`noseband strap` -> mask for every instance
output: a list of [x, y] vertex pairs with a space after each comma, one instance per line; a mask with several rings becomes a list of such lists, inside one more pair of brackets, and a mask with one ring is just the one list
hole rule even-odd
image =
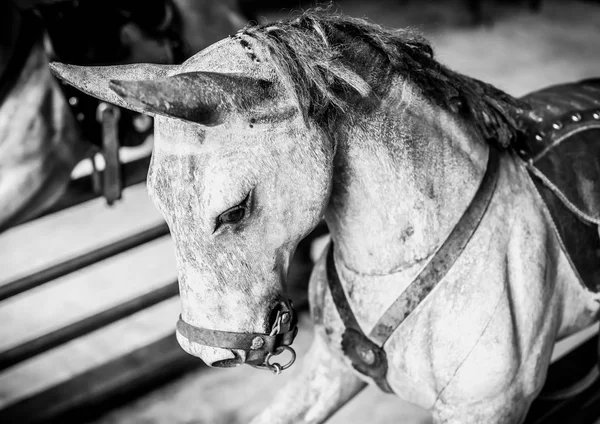
[[296, 326], [283, 333], [272, 335], [261, 333], [242, 333], [208, 329], [193, 326], [185, 322], [180, 315], [176, 327], [177, 331], [187, 339], [195, 343], [207, 346], [228, 349], [237, 349], [249, 351], [255, 351], [274, 352], [278, 347], [291, 345], [297, 332]]
[[[242, 350], [248, 352], [246, 356], [246, 363], [256, 368], [267, 369], [277, 374], [288, 368], [294, 363], [296, 356], [295, 352], [290, 346], [293, 342], [298, 330], [297, 319], [291, 300], [280, 299], [276, 308], [277, 314], [271, 329], [270, 333], [243, 333], [209, 329], [194, 326], [185, 322], [180, 314], [176, 327], [177, 332], [188, 340], [201, 345], [225, 349]], [[271, 358], [280, 354], [287, 350], [291, 355], [291, 359], [286, 364], [272, 363]]]

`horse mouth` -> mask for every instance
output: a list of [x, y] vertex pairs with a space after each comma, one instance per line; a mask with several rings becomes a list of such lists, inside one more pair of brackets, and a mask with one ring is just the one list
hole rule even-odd
[[238, 366], [242, 364], [243, 363], [240, 358], [235, 357], [237, 358], [233, 358], [222, 360], [217, 361], [211, 364], [212, 367], [223, 368], [230, 368]]

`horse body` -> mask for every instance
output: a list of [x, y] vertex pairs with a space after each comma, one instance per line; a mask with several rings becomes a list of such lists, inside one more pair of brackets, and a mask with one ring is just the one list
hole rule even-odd
[[[598, 312], [597, 296], [586, 290], [571, 268], [555, 234], [543, 205], [520, 159], [505, 152], [501, 158], [500, 176], [491, 205], [467, 248], [441, 283], [403, 323], [386, 344], [390, 365], [388, 380], [395, 393], [404, 399], [433, 411], [437, 422], [520, 422], [543, 384], [554, 342], [594, 322]], [[382, 137], [377, 116], [366, 117], [376, 122], [374, 131], [360, 131], [338, 144], [337, 159], [344, 162], [332, 179], [341, 187], [337, 196], [335, 187], [325, 216], [337, 250], [336, 262], [345, 290], [361, 327], [367, 333], [396, 298], [404, 291], [450, 231], [472, 198], [485, 166], [488, 149], [471, 134], [462, 132], [458, 123], [440, 109], [421, 114], [418, 106], [429, 107], [424, 100], [412, 94], [409, 114], [398, 113], [397, 109], [408, 96], [406, 83], [401, 78], [396, 85], [402, 89], [390, 94], [391, 115], [384, 122], [393, 122], [397, 129]], [[334, 350], [331, 360], [351, 365], [340, 348], [344, 327], [334, 306], [327, 282], [324, 253], [311, 277], [311, 313], [317, 325], [316, 332]], [[282, 401], [276, 405], [290, 405], [305, 384], [321, 386], [317, 392], [350, 387], [347, 376], [341, 374], [323, 381], [314, 376], [280, 394]], [[274, 411], [267, 411], [256, 422], [303, 422], [305, 411], [289, 411], [274, 407]], [[426, 131], [418, 126], [432, 128], [437, 138], [419, 138]], [[390, 140], [407, 138], [406, 128], [410, 128], [410, 143], [391, 144]], [[304, 362], [321, 361], [320, 352], [310, 355]], [[407, 153], [417, 145], [421, 156]], [[364, 386], [356, 380], [354, 387], [358, 390]], [[316, 402], [312, 395], [305, 404]], [[435, 166], [432, 162], [439, 161], [445, 166]]]
[[[486, 216], [466, 249], [439, 286], [406, 320], [386, 344], [390, 365], [388, 380], [395, 393], [407, 400], [433, 410], [440, 422], [518, 422], [524, 416], [529, 403], [541, 388], [550, 356], [555, 338], [594, 321], [598, 305], [581, 285], [569, 267], [524, 171], [511, 157], [505, 156], [502, 161], [499, 184]], [[374, 276], [351, 269], [354, 264], [345, 265], [342, 248], [337, 265], [345, 288], [361, 326], [368, 332], [387, 308], [411, 282], [422, 266], [421, 262], [395, 274]], [[321, 335], [333, 346], [339, 346], [343, 329], [332, 302], [325, 278], [323, 258], [319, 268], [320, 276], [313, 277], [313, 317], [322, 319]], [[373, 257], [387, 255], [388, 245], [383, 243]], [[384, 203], [368, 202], [371, 213], [386, 213], [380, 210], [373, 211], [375, 205]], [[456, 219], [460, 215], [461, 209], [454, 209]]]
[[[599, 297], [586, 289], [572, 268], [551, 225], [551, 220], [524, 166], [509, 146], [519, 127], [511, 116], [519, 114], [519, 102], [482, 83], [455, 74], [433, 61], [428, 45], [410, 33], [390, 33], [362, 21], [307, 14], [295, 20], [246, 30], [196, 55], [178, 68], [135, 67], [81, 68], [57, 65], [54, 70], [69, 82], [102, 99], [156, 116], [154, 153], [148, 180], [150, 193], [169, 224], [176, 247], [183, 309], [182, 318], [190, 333], [177, 332], [182, 348], [213, 366], [267, 365], [275, 351], [260, 350], [267, 339], [278, 336], [281, 315], [280, 294], [284, 289], [288, 263], [296, 245], [324, 216], [331, 231], [335, 263], [344, 291], [363, 331], [368, 331], [436, 253], [476, 194], [492, 150], [502, 147], [497, 184], [487, 211], [463, 252], [444, 277], [384, 344], [388, 360], [387, 383], [397, 395], [431, 410], [438, 423], [519, 423], [543, 384], [554, 341], [597, 320]], [[316, 335], [299, 378], [281, 390], [271, 406], [255, 419], [255, 423], [321, 423], [371, 381], [355, 370], [340, 345], [345, 328], [328, 287], [325, 253], [313, 270], [309, 294]], [[249, 332], [253, 347], [238, 347], [237, 341]], [[227, 348], [217, 342], [227, 336]], [[343, 46], [332, 53], [331, 45]]]

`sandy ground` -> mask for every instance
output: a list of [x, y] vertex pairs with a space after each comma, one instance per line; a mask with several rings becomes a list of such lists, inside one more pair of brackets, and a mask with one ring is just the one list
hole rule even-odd
[[[541, 14], [532, 14], [523, 6], [502, 7], [486, 2], [486, 11], [495, 18], [494, 25], [473, 29], [464, 24], [469, 20], [460, 0], [444, 3], [440, 0], [402, 2], [389, 0], [365, 2], [345, 0], [340, 8], [347, 14], [366, 17], [390, 27], [417, 26], [432, 42], [440, 61], [462, 72], [494, 84], [514, 95], [519, 95], [548, 85], [600, 75], [600, 5], [570, 1], [545, 1]], [[0, 304], [0, 348], [4, 349], [170, 282], [176, 276], [172, 245], [168, 239], [162, 239], [55, 281], [50, 284]], [[160, 218], [148, 198], [143, 185], [129, 189], [125, 194], [125, 200], [111, 209], [98, 200], [17, 228], [0, 235], [0, 283], [160, 222]], [[190, 374], [124, 407], [107, 413], [96, 423], [192, 423], [199, 424], [244, 423], [268, 404], [278, 389], [301, 368], [297, 365], [279, 377], [247, 367], [228, 370], [206, 369]], [[172, 299], [116, 324], [59, 348], [0, 374], [0, 407], [76, 375], [88, 368], [157, 339], [173, 331], [179, 307], [177, 299]], [[330, 422], [340, 424], [404, 422], [408, 424], [427, 422], [427, 413], [392, 396], [381, 394], [376, 388], [369, 388], [338, 413]], [[311, 325], [308, 317], [304, 317], [296, 346], [300, 361], [311, 340]], [[289, 11], [262, 12], [267, 19], [283, 16]]]

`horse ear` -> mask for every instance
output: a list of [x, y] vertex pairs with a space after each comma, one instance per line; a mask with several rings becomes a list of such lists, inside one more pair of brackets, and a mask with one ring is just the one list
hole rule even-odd
[[152, 115], [161, 115], [198, 123], [209, 126], [221, 124], [231, 112], [247, 111], [267, 100], [272, 98], [271, 82], [230, 74], [203, 72], [190, 72], [179, 74], [162, 79], [133, 81], [123, 80], [112, 80], [108, 86], [127, 103]]
[[71, 65], [54, 62], [49, 64], [51, 71], [60, 79], [77, 88], [85, 93], [102, 100], [125, 108], [144, 113], [145, 111], [127, 102], [108, 87], [111, 80], [153, 80], [161, 78], [165, 78], [172, 72], [176, 71], [177, 66], [171, 65], [137, 64], [109, 66], [81, 66]]

